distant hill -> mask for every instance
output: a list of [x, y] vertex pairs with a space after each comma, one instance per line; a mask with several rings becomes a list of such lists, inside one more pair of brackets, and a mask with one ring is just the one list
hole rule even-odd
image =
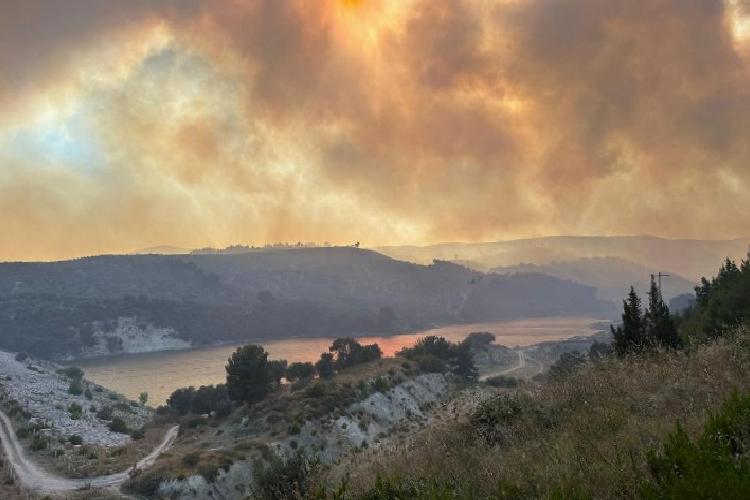
[[197, 345], [229, 341], [300, 336], [336, 336], [363, 333], [384, 333], [425, 328], [442, 324], [564, 314], [608, 316], [614, 315], [614, 304], [598, 299], [594, 288], [549, 276], [537, 275], [491, 276], [448, 262], [421, 265], [395, 260], [372, 251], [341, 247], [262, 250], [239, 254], [103, 256], [51, 263], [0, 263], [0, 350], [28, 350], [51, 357], [76, 356], [127, 316], [145, 332], [157, 328], [174, 330], [179, 337]]
[[380, 252], [394, 258], [419, 263], [430, 262], [434, 259], [454, 261], [472, 261], [487, 268], [514, 266], [522, 263], [545, 264], [564, 261], [573, 261], [583, 258], [608, 257], [619, 257], [652, 269], [678, 274], [691, 281], [697, 281], [703, 276], [711, 276], [717, 272], [717, 263], [726, 257], [737, 259], [745, 257], [750, 246], [750, 238], [730, 240], [706, 240], [666, 239], [649, 236], [592, 237], [581, 236], [550, 237], [481, 243], [449, 243], [427, 246], [393, 246], [376, 248]]
[[192, 251], [184, 248], [172, 246], [164, 245], [162, 246], [156, 246], [143, 249], [133, 252], [133, 254], [138, 255], [174, 255], [187, 254]]
[[[600, 298], [620, 302], [632, 285], [644, 297], [649, 288], [649, 275], [658, 273], [659, 269], [651, 269], [619, 257], [596, 257], [594, 258], [584, 258], [571, 261], [555, 262], [544, 264], [524, 264], [496, 268], [491, 271], [501, 274], [539, 273], [592, 286], [597, 289]], [[679, 295], [693, 292], [694, 283], [676, 274], [663, 279], [662, 290], [664, 297], [668, 300]]]

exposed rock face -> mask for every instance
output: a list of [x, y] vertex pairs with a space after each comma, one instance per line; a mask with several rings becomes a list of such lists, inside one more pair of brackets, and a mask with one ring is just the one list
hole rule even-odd
[[[130, 428], [139, 428], [151, 418], [151, 409], [128, 402], [125, 398], [86, 381], [82, 381], [82, 390], [89, 389], [90, 399], [84, 393], [77, 395], [69, 393], [70, 379], [56, 372], [60, 366], [50, 362], [28, 358], [22, 361], [17, 361], [14, 354], [0, 351], [0, 392], [4, 397], [4, 404], [14, 399], [22, 409], [31, 415], [30, 422], [48, 425], [47, 434], [68, 437], [72, 435], [82, 436], [85, 443], [100, 446], [120, 446], [128, 443], [131, 439], [128, 435], [111, 431], [107, 421], [97, 418], [96, 412], [104, 407], [111, 407], [112, 415], [122, 418]], [[70, 406], [74, 404], [81, 407], [80, 418], [71, 418]]]
[[[429, 409], [443, 398], [449, 390], [449, 382], [443, 374], [426, 374], [402, 383], [384, 392], [376, 392], [364, 400], [349, 406], [337, 419], [329, 418], [306, 422], [299, 434], [272, 444], [279, 454], [291, 453], [294, 447], [305, 449], [308, 454], [318, 456], [323, 462], [332, 462], [342, 455], [362, 446], [379, 446], [387, 440], [389, 434], [399, 427], [419, 425], [430, 420]], [[200, 475], [191, 476], [183, 480], [166, 481], [160, 485], [159, 495], [172, 499], [195, 500], [207, 498], [240, 499], [251, 495], [252, 465], [249, 461], [237, 461], [226, 471], [220, 470], [214, 482], [210, 483]]]
[[158, 328], [149, 323], [139, 323], [135, 317], [120, 317], [115, 328], [107, 331], [100, 329], [93, 332], [94, 345], [83, 350], [82, 357], [87, 358], [114, 354], [137, 353], [186, 349], [191, 347], [191, 342], [179, 338], [176, 331], [170, 328]]

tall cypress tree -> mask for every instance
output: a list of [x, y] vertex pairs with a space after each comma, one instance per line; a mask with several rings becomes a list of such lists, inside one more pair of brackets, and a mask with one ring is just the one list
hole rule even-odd
[[631, 352], [637, 352], [642, 350], [647, 346], [641, 302], [633, 287], [631, 287], [629, 294], [623, 304], [622, 325], [616, 328], [611, 327], [615, 342], [615, 352], [621, 356]]
[[679, 348], [682, 343], [673, 320], [668, 307], [664, 301], [661, 293], [652, 275], [649, 296], [649, 306], [645, 316], [645, 325], [646, 337], [649, 344], [654, 345], [658, 345], [669, 348]]

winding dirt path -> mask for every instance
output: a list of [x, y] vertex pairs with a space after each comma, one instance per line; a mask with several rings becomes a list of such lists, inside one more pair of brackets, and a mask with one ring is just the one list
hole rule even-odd
[[501, 375], [507, 375], [514, 372], [521, 370], [526, 367], [526, 356], [524, 350], [517, 351], [518, 357], [517, 364], [509, 368], [504, 369], [497, 371], [491, 372], [481, 376], [479, 379], [481, 381], [485, 381], [489, 378]]
[[172, 445], [178, 435], [178, 426], [174, 426], [168, 430], [160, 444], [147, 456], [141, 460], [134, 466], [122, 472], [110, 475], [81, 479], [65, 478], [44, 470], [39, 467], [29, 458], [14, 432], [10, 419], [4, 412], [0, 411], [0, 438], [6, 458], [11, 463], [16, 477], [26, 489], [39, 492], [52, 493], [71, 491], [84, 488], [113, 488], [118, 487], [129, 478], [130, 471], [151, 466], [161, 454]]

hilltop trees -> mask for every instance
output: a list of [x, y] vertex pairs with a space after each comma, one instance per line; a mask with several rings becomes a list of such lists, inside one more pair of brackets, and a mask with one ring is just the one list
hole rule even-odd
[[350, 337], [336, 338], [328, 350], [336, 356], [335, 365], [336, 369], [341, 370], [359, 364], [380, 359], [382, 354], [378, 344], [362, 345], [354, 339]]
[[285, 377], [288, 381], [292, 382], [297, 380], [310, 379], [314, 377], [316, 372], [315, 367], [311, 362], [295, 362], [290, 364], [286, 371]]
[[335, 368], [334, 355], [328, 351], [327, 353], [322, 353], [319, 360], [315, 364], [315, 368], [318, 374], [322, 378], [329, 378], [333, 376], [335, 372]]
[[435, 372], [442, 372], [449, 370], [454, 374], [468, 378], [476, 378], [477, 370], [473, 363], [473, 357], [471, 353], [471, 342], [463, 342], [459, 344], [451, 343], [442, 337], [432, 336], [427, 336], [419, 339], [413, 347], [403, 349], [396, 354], [416, 362], [422, 371]]

